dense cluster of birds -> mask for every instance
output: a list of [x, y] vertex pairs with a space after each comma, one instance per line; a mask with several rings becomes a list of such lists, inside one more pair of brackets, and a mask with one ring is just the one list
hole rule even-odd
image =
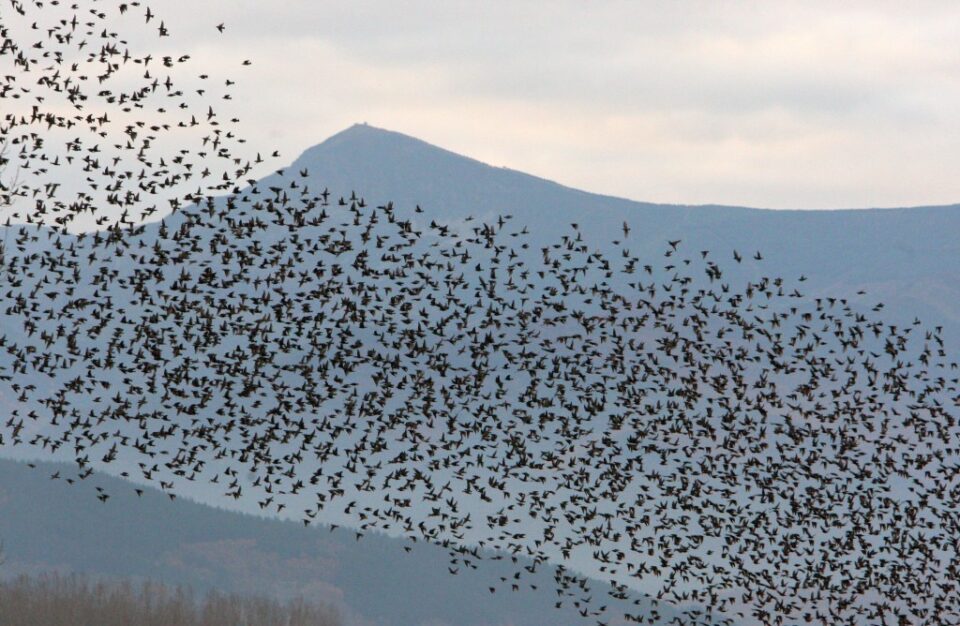
[[[295, 509], [306, 525], [339, 513], [361, 533], [377, 528], [449, 547], [452, 574], [493, 553], [515, 559], [516, 575], [502, 579], [504, 589], [521, 589], [525, 572], [556, 566], [557, 605], [569, 604], [600, 623], [614, 619], [656, 623], [661, 610], [630, 590], [640, 588], [679, 611], [682, 624], [960, 624], [960, 473], [957, 364], [948, 361], [940, 328], [884, 323], [879, 309], [857, 310], [843, 298], [803, 296], [799, 280], [765, 274], [761, 254], [687, 249], [675, 240], [656, 253], [630, 251], [630, 224], [613, 243], [593, 248], [575, 223], [560, 241], [544, 242], [509, 217], [446, 224], [438, 217], [312, 189], [310, 171], [280, 171], [263, 183], [243, 180], [252, 164], [235, 156], [239, 138], [217, 126], [212, 107], [201, 122], [192, 100], [161, 75], [184, 58], [134, 56], [109, 24], [133, 10], [163, 37], [168, 28], [141, 3], [88, 2], [89, 15], [75, 5], [7, 0], [0, 21], [0, 60], [18, 69], [0, 81], [1, 101], [32, 98], [30, 115], [6, 114], [0, 131], [8, 149], [0, 166], [2, 201], [21, 223], [5, 228], [0, 278], [0, 446], [26, 446], [76, 460], [80, 479], [109, 464], [170, 493], [190, 481], [216, 483], [228, 498], [256, 498], [261, 508], [277, 513]], [[209, 129], [200, 149], [163, 162], [152, 155], [163, 134], [193, 125]], [[638, 611], [613, 617], [583, 578], [563, 563], [587, 563], [610, 583], [610, 596], [635, 602]], [[153, 224], [133, 219], [133, 211], [193, 178], [216, 180], [171, 202], [175, 211]], [[46, 177], [77, 166], [90, 189], [63, 201]], [[121, 210], [121, 219], [92, 232], [67, 233], [71, 221], [101, 208]], [[8, 7], [28, 22], [58, 7], [70, 15], [32, 26], [39, 40], [27, 43], [8, 23]], [[121, 123], [125, 139], [106, 147], [114, 124], [102, 103], [145, 120]], [[121, 92], [105, 89], [130, 63], [146, 82]], [[50, 92], [68, 98], [76, 115], [43, 110]], [[60, 157], [45, 132], [74, 133]], [[174, 103], [148, 115], [146, 102], [158, 95]], [[158, 122], [168, 109], [192, 121]], [[207, 168], [220, 158], [225, 167], [215, 176]]]
[[[221, 114], [220, 105], [232, 99], [234, 80], [189, 73], [191, 54], [176, 54], [167, 48], [149, 45], [152, 37], [170, 37], [166, 24], [140, 1], [125, 2], [40, 0], [3, 0], [0, 16], [0, 54], [4, 65], [0, 77], [0, 99], [4, 104], [0, 126], [0, 165], [8, 174], [0, 183], [0, 207], [8, 207], [7, 220], [38, 224], [63, 232], [72, 226], [82, 229], [123, 229], [216, 193], [226, 193], [236, 189], [262, 157], [240, 158], [244, 139], [237, 134], [238, 119]], [[250, 65], [250, 60], [240, 60], [240, 67]], [[138, 48], [148, 48], [145, 54], [136, 54]]]

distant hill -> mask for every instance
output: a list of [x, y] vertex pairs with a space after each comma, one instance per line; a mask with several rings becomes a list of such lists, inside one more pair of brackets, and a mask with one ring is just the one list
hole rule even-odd
[[[736, 267], [732, 260], [732, 250], [748, 254], [763, 251], [763, 271], [772, 276], [807, 277], [806, 293], [845, 296], [868, 307], [882, 300], [887, 306], [885, 315], [896, 322], [912, 321], [918, 315], [930, 324], [944, 324], [949, 345], [960, 346], [960, 204], [890, 209], [804, 210], [771, 210], [715, 205], [690, 206], [653, 204], [586, 192], [514, 170], [492, 166], [393, 131], [358, 123], [309, 149], [284, 169], [287, 177], [267, 176], [256, 185], [264, 190], [272, 185], [287, 186], [292, 179], [316, 192], [328, 187], [334, 199], [355, 193], [372, 204], [393, 203], [398, 214], [418, 221], [460, 224], [469, 217], [492, 220], [498, 215], [513, 215], [515, 224], [529, 226], [531, 243], [552, 243], [570, 232], [570, 223], [577, 223], [586, 241], [600, 249], [616, 250], [609, 242], [622, 239], [622, 223], [628, 221], [632, 230], [625, 244], [631, 251], [656, 261], [667, 240], [681, 240], [687, 253], [708, 249], [732, 278], [757, 276], [755, 271]], [[42, 235], [21, 245], [28, 253], [51, 245]], [[12, 253], [17, 251], [17, 233], [3, 235]], [[183, 213], [166, 217], [167, 225], [177, 225]], [[147, 227], [147, 241], [158, 223]], [[855, 294], [861, 289], [868, 291], [863, 298]], [[424, 211], [414, 214], [417, 205]]]
[[721, 264], [731, 269], [733, 248], [745, 253], [763, 252], [767, 272], [789, 278], [806, 275], [808, 291], [853, 295], [860, 289], [868, 289], [864, 303], [886, 302], [888, 316], [906, 321], [918, 314], [930, 323], [945, 324], [954, 346], [960, 344], [960, 205], [909, 208], [814, 211], [765, 210], [714, 205], [694, 206], [653, 204], [584, 192], [510, 169], [493, 167], [396, 132], [358, 123], [303, 153], [288, 169], [308, 169], [311, 187], [328, 187], [334, 195], [349, 196], [353, 191], [375, 205], [393, 201], [397, 209], [411, 215], [416, 204], [424, 210], [421, 219], [457, 222], [471, 215], [478, 218], [511, 213], [518, 224], [528, 224], [535, 240], [555, 242], [561, 234], [570, 234], [569, 223], [578, 222], [586, 240], [600, 248], [621, 236], [622, 223], [627, 220], [633, 228], [628, 242], [630, 249], [653, 256], [662, 252], [667, 240], [682, 239], [687, 251], [710, 249]]
[[[715, 205], [690, 206], [653, 204], [586, 192], [514, 170], [492, 166], [393, 131], [358, 123], [309, 149], [283, 170], [287, 176], [269, 175], [256, 185], [264, 191], [271, 186], [286, 187], [292, 180], [315, 191], [328, 188], [334, 199], [357, 194], [371, 204], [393, 203], [399, 215], [424, 223], [431, 221], [463, 226], [468, 217], [491, 220], [500, 215], [512, 215], [515, 226], [528, 225], [530, 245], [553, 243], [571, 232], [570, 223], [577, 223], [587, 243], [614, 253], [612, 241], [621, 240], [624, 221], [632, 228], [625, 247], [656, 263], [668, 240], [681, 240], [687, 254], [709, 249], [730, 280], [760, 277], [758, 271], [789, 279], [805, 276], [805, 294], [846, 297], [865, 308], [883, 301], [888, 320], [902, 324], [920, 317], [930, 325], [944, 325], [948, 347], [960, 348], [960, 209], [960, 205], [887, 209], [803, 210], [771, 210]], [[765, 259], [761, 270], [737, 266], [732, 259], [732, 250], [749, 255], [761, 250]], [[48, 247], [51, 243], [41, 235], [20, 245], [27, 253]], [[17, 232], [3, 234], [12, 253], [17, 251]], [[185, 209], [165, 219], [171, 228], [182, 221]], [[148, 225], [145, 240], [150, 242], [158, 223]]]
[[[578, 626], [596, 623], [579, 615], [569, 604], [562, 610], [555, 609], [554, 579], [548, 567], [523, 580], [522, 591], [514, 592], [500, 583], [499, 576], [511, 576], [515, 569], [504, 562], [486, 560], [476, 572], [462, 566], [458, 575], [449, 574], [449, 555], [440, 548], [418, 544], [408, 553], [408, 542], [379, 535], [367, 535], [358, 542], [351, 530], [320, 528], [226, 511], [181, 499], [170, 501], [166, 495], [147, 487], [139, 498], [132, 483], [97, 474], [95, 483], [111, 495], [103, 504], [96, 497], [93, 479], [71, 486], [49, 477], [59, 471], [64, 478], [75, 474], [70, 465], [42, 463], [35, 470], [22, 463], [0, 459], [0, 537], [5, 543], [6, 562], [0, 568], [0, 575], [57, 571], [76, 572], [133, 580], [150, 579], [171, 584], [186, 584], [198, 590], [211, 589], [289, 599], [301, 596], [338, 607], [349, 624], [377, 626]], [[595, 583], [597, 595], [604, 593], [602, 583]], [[672, 615], [667, 608], [660, 608], [665, 618]]]

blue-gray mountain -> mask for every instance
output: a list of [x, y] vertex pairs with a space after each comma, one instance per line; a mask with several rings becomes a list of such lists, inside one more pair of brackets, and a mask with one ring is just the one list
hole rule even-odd
[[[517, 224], [527, 224], [534, 239], [552, 242], [570, 232], [569, 223], [578, 223], [587, 242], [600, 248], [612, 240], [622, 239], [621, 225], [626, 220], [632, 227], [627, 243], [633, 253], [660, 254], [667, 240], [682, 239], [687, 250], [710, 250], [726, 269], [733, 271], [732, 250], [747, 256], [761, 250], [767, 271], [787, 277], [808, 277], [806, 294], [830, 293], [863, 303], [885, 302], [885, 315], [902, 322], [919, 316], [931, 324], [945, 324], [949, 343], [960, 339], [960, 205], [890, 209], [865, 209], [822, 211], [783, 211], [712, 205], [700, 206], [660, 205], [588, 193], [516, 171], [490, 166], [405, 135], [365, 125], [355, 125], [303, 153], [289, 169], [308, 168], [312, 185], [326, 186], [336, 195], [349, 196], [353, 190], [375, 205], [393, 201], [398, 211], [411, 216], [415, 205], [423, 207], [425, 217], [456, 223], [470, 215], [489, 218], [501, 214], [513, 214]], [[868, 290], [866, 297], [856, 297], [860, 289]]]
[[[407, 532], [415, 532], [417, 522], [432, 537], [433, 523], [469, 544], [483, 536], [457, 534], [469, 517], [492, 520], [490, 530], [501, 535], [496, 541], [523, 552], [522, 538], [551, 530], [495, 510], [502, 506], [523, 506], [506, 500], [506, 483], [500, 483], [497, 473], [521, 480], [514, 470], [526, 470], [525, 460], [531, 454], [548, 462], [535, 467], [549, 486], [566, 481], [566, 488], [597, 477], [579, 472], [578, 467], [592, 467], [590, 458], [576, 454], [601, 455], [614, 471], [598, 474], [604, 490], [557, 496], [556, 489], [542, 488], [552, 494], [551, 509], [572, 504], [577, 508], [560, 535], [549, 533], [558, 550], [565, 544], [578, 548], [580, 561], [598, 569], [588, 571], [600, 575], [611, 560], [623, 560], [614, 550], [624, 538], [640, 548], [659, 528], [644, 521], [640, 511], [622, 535], [602, 519], [617, 514], [597, 508], [597, 495], [613, 493], [620, 514], [635, 496], [639, 506], [651, 508], [679, 506], [689, 482], [677, 488], [660, 480], [664, 472], [681, 479], [680, 466], [718, 460], [672, 435], [697, 427], [690, 422], [700, 411], [687, 388], [677, 388], [685, 379], [675, 351], [679, 340], [630, 325], [629, 373], [617, 371], [617, 359], [603, 358], [623, 353], [623, 336], [617, 334], [616, 324], [607, 324], [599, 341], [592, 334], [598, 327], [588, 315], [600, 306], [590, 295], [627, 288], [634, 278], [641, 271], [610, 272], [606, 261], [633, 258], [619, 247], [625, 246], [652, 266], [650, 274], [664, 285], [652, 304], [641, 294], [636, 306], [647, 307], [668, 335], [675, 323], [697, 334], [682, 345], [701, 345], [700, 333], [706, 328], [737, 337], [714, 347], [713, 365], [690, 363], [692, 380], [716, 366], [729, 371], [702, 383], [713, 390], [695, 396], [708, 404], [719, 397], [723, 415], [706, 413], [721, 429], [740, 428], [726, 437], [701, 444], [728, 446], [737, 455], [756, 425], [759, 437], [780, 437], [776, 444], [792, 445], [785, 438], [799, 436], [788, 415], [768, 415], [768, 401], [779, 402], [779, 397], [760, 398], [754, 390], [768, 387], [767, 372], [747, 371], [750, 353], [743, 351], [740, 358], [729, 356], [753, 343], [740, 314], [752, 314], [761, 325], [760, 311], [735, 296], [714, 301], [729, 316], [707, 320], [686, 309], [687, 316], [672, 318], [678, 292], [694, 293], [717, 282], [733, 284], [766, 276], [808, 276], [804, 291], [848, 297], [864, 286], [869, 288], [883, 277], [895, 286], [920, 283], [924, 278], [895, 245], [907, 228], [898, 223], [874, 233], [866, 246], [863, 233], [837, 223], [825, 226], [819, 214], [777, 213], [717, 207], [655, 207], [576, 192], [542, 180], [488, 167], [396, 135], [359, 126], [302, 156], [285, 179], [272, 177], [241, 193], [246, 199], [227, 210], [225, 199], [206, 207], [191, 207], [163, 221], [122, 237], [113, 232], [97, 236], [117, 239], [115, 244], [91, 246], [91, 238], [54, 237], [31, 228], [13, 235], [5, 274], [12, 284], [0, 322], [13, 342], [5, 355], [0, 353], [0, 367], [18, 378], [5, 400], [20, 413], [7, 424], [9, 438], [39, 442], [45, 448], [53, 442], [69, 453], [75, 442], [84, 462], [158, 477], [164, 472], [156, 463], [160, 461], [178, 477], [192, 482], [205, 463], [207, 472], [231, 470], [232, 483], [225, 473], [222, 486], [239, 498], [242, 487], [248, 499], [254, 482], [267, 506], [280, 504], [263, 492], [280, 483], [306, 479], [311, 473], [326, 496], [340, 489], [344, 469], [352, 475], [398, 463], [430, 465], [428, 479], [416, 478], [408, 484], [423, 483], [412, 504], [397, 504], [414, 513]], [[555, 255], [545, 272], [530, 271], [532, 282], [504, 300], [484, 299], [495, 271], [489, 255], [498, 249], [481, 233], [470, 247], [458, 248], [459, 241], [429, 257], [440, 264], [418, 266], [416, 260], [438, 240], [413, 234], [417, 226], [432, 222], [448, 223], [461, 232], [484, 230], [477, 222], [497, 220], [497, 214], [511, 214], [510, 229], [527, 229], [529, 249], [516, 251], [522, 260], [538, 259], [541, 247], [560, 241], [559, 258], [573, 259], [561, 264]], [[782, 498], [774, 510], [796, 506], [793, 496], [797, 483], [780, 493], [749, 494], [752, 485], [784, 480], [776, 466], [736, 464], [719, 448], [720, 464], [705, 475], [707, 481], [723, 481], [728, 487], [720, 499], [709, 502], [737, 518], [736, 529], [750, 522], [752, 529], [769, 510], [770, 497]], [[811, 438], [810, 447], [830, 467], [846, 454], [851, 433], [869, 428], [857, 410], [831, 382], [838, 381], [831, 366], [824, 369], [819, 397], [834, 398], [836, 413], [827, 413], [824, 431], [803, 431]], [[306, 184], [315, 190], [329, 186], [334, 196], [350, 196], [353, 188], [371, 204], [395, 202], [397, 212], [364, 210], [335, 203], [330, 208], [334, 223], [310, 220], [325, 209], [313, 204], [310, 216], [281, 199]], [[836, 358], [843, 344], [852, 345], [854, 338], [842, 332], [833, 338], [830, 328], [843, 326], [840, 317], [859, 320], [859, 316], [844, 307], [809, 307], [806, 314], [819, 316], [825, 326], [826, 344], [818, 337], [815, 344], [824, 348], [821, 357], [805, 363], [811, 368]], [[872, 292], [863, 304], [880, 299], [894, 302], [888, 319], [911, 320], [918, 313], [929, 321], [949, 320], [950, 309], [937, 309], [937, 300], [904, 298], [899, 289], [894, 298]], [[523, 352], [526, 365], [512, 372], [503, 361], [491, 369], [484, 352], [492, 345], [497, 349], [538, 336], [535, 353]], [[444, 497], [444, 481], [467, 482], [470, 503], [451, 517], [442, 505], [435, 511], [418, 496], [429, 496], [437, 503]], [[941, 230], [928, 233], [929, 245], [948, 255], [951, 243], [942, 234], [956, 214], [954, 209], [919, 210], [901, 213], [904, 225], [927, 212], [942, 220]], [[693, 265], [700, 282], [688, 282], [670, 268], [691, 258], [702, 260], [698, 250], [708, 251], [725, 268], [723, 277]], [[365, 511], [360, 520], [387, 516], [397, 501], [381, 500], [375, 488], [364, 489], [359, 505]], [[443, 422], [457, 440], [424, 437], [423, 428], [433, 432], [434, 390], [450, 391], [444, 394]], [[383, 272], [362, 274], [366, 248], [358, 243], [365, 234], [379, 246], [384, 240]], [[458, 338], [450, 339], [439, 332], [427, 333], [453, 304], [457, 310]], [[566, 399], [556, 386], [568, 375], [584, 401], [555, 410], [552, 398]], [[635, 477], [630, 470], [653, 460], [626, 452], [643, 443], [647, 452], [665, 455], [657, 468]], [[457, 462], [472, 450], [487, 457], [476, 477], [458, 472]], [[44, 429], [33, 417], [33, 411], [54, 412], [71, 423], [70, 429]], [[774, 359], [778, 371], [788, 378], [792, 369], [776, 359], [780, 346], [772, 334], [765, 333], [768, 345], [755, 358]], [[852, 471], [857, 477], [843, 487], [854, 491], [871, 476], [854, 465], [841, 463], [836, 469], [844, 478]], [[396, 382], [404, 395], [396, 396], [393, 379], [367, 367], [380, 361], [389, 372], [415, 377], [415, 392], [406, 377]], [[284, 447], [290, 436], [306, 436], [314, 444], [305, 457]], [[617, 534], [611, 545], [600, 544], [591, 561], [587, 541], [593, 532]], [[117, 454], [117, 438], [145, 456], [139, 467]], [[373, 223], [394, 222], [394, 215], [410, 216], [416, 227], [399, 226], [391, 236]], [[65, 295], [57, 286], [66, 267], [80, 277], [75, 291]], [[822, 474], [808, 477], [814, 492], [839, 501]], [[481, 382], [468, 388], [452, 379], [479, 366]], [[682, 261], [661, 258], [668, 240], [682, 243]], [[852, 222], [870, 223], [867, 215], [896, 216], [897, 212], [837, 213]], [[486, 506], [486, 492], [475, 488], [478, 480], [504, 492]], [[332, 164], [340, 152], [344, 171], [362, 178], [355, 182], [339, 177]], [[450, 274], [447, 285], [432, 284], [429, 267]], [[550, 311], [571, 310], [577, 322], [552, 320]], [[876, 376], [876, 366], [867, 356], [861, 373], [866, 380]], [[523, 485], [529, 501], [538, 501], [543, 494], [532, 483]], [[235, 459], [257, 479], [244, 482], [234, 467]], [[519, 292], [533, 294], [537, 312], [526, 309]], [[883, 397], [876, 408], [886, 417], [896, 408]], [[70, 336], [56, 327], [64, 316], [76, 329]], [[278, 212], [257, 199], [273, 197], [285, 207]], [[456, 291], [476, 292], [477, 302], [457, 300]], [[18, 398], [43, 397], [45, 406], [30, 406]], [[807, 467], [810, 456], [790, 458], [793, 467]], [[393, 182], [380, 180], [391, 167], [399, 168]], [[571, 430], [567, 410], [586, 428]], [[242, 440], [221, 448], [238, 427]], [[498, 402], [510, 396], [518, 402], [493, 405], [487, 401], [495, 394]], [[646, 569], [648, 562], [642, 558], [629, 560], [628, 565]], [[764, 281], [760, 291], [776, 292], [780, 285]], [[696, 567], [710, 579], [709, 563], [701, 560]], [[548, 362], [554, 362], [555, 377], [537, 375], [540, 370], [549, 371]], [[857, 558], [855, 545], [843, 549], [844, 558]], [[761, 264], [750, 261], [757, 249], [767, 257]], [[623, 429], [625, 417], [615, 415], [620, 410], [630, 412], [629, 428]], [[868, 248], [878, 255], [872, 264], [863, 260]], [[473, 412], [490, 417], [490, 424], [478, 423]], [[356, 229], [356, 240], [346, 241], [351, 222]], [[808, 329], [794, 335], [799, 350]], [[677, 412], [680, 397], [687, 398], [687, 411]], [[436, 376], [425, 381], [416, 375], [435, 370]], [[64, 263], [64, 259], [90, 259], [88, 264]], [[605, 258], [586, 253], [587, 247], [603, 251]], [[749, 260], [741, 264], [734, 259], [734, 249]], [[860, 347], [884, 353], [883, 344], [866, 346]], [[382, 419], [389, 424], [367, 439]], [[884, 514], [898, 515], [898, 508], [884, 506]], [[187, 427], [182, 443], [176, 435], [178, 427]], [[805, 386], [794, 398], [814, 394]], [[556, 443], [563, 449], [559, 456], [548, 448]], [[819, 418], [818, 409], [810, 408], [809, 420]], [[891, 358], [899, 357], [895, 345], [889, 343]], [[42, 246], [46, 253], [32, 258], [30, 254]], [[895, 458], [884, 476], [898, 469]], [[689, 530], [681, 517], [671, 522]], [[701, 430], [688, 430], [692, 438], [701, 437]], [[805, 411], [800, 400], [790, 411]], [[524, 325], [532, 318], [535, 328], [533, 333]], [[304, 241], [323, 242], [321, 247], [305, 245]], [[601, 366], [597, 372], [582, 356]], [[828, 538], [808, 536], [815, 544]], [[389, 481], [408, 475], [394, 472]], [[697, 538], [679, 533], [677, 540]], [[726, 386], [733, 380], [735, 389], [727, 393]], [[733, 328], [714, 328], [731, 321]], [[378, 306], [389, 297], [389, 309]], [[934, 269], [929, 261], [920, 272]], [[804, 523], [818, 523], [807, 514]], [[657, 357], [675, 361], [658, 364]], [[496, 529], [509, 524], [510, 533]], [[499, 280], [512, 280], [501, 271]], [[469, 274], [461, 283], [456, 274]], [[643, 348], [646, 339], [656, 348]], [[498, 469], [484, 465], [492, 459]], [[655, 557], [654, 549], [640, 551]], [[702, 494], [699, 483], [691, 489]], [[904, 457], [903, 463], [921, 460]], [[897, 485], [882, 485], [896, 492]], [[200, 218], [207, 210], [211, 220]], [[780, 325], [780, 317], [768, 319]], [[713, 551], [705, 545], [705, 557]], [[697, 508], [685, 500], [683, 506]], [[760, 558], [776, 556], [765, 552]]]

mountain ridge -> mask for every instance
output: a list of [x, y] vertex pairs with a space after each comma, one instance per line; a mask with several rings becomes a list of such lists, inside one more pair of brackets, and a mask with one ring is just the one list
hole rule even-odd
[[[466, 220], [495, 221], [498, 215], [512, 215], [514, 226], [529, 226], [531, 246], [552, 244], [571, 232], [570, 223], [577, 223], [586, 243], [599, 248], [621, 239], [623, 222], [631, 224], [629, 247], [655, 259], [669, 240], [682, 240], [689, 250], [711, 250], [713, 258], [727, 267], [731, 279], [757, 279], [760, 273], [746, 273], [732, 262], [732, 251], [764, 253], [764, 271], [806, 277], [807, 294], [850, 298], [853, 303], [873, 307], [878, 296], [886, 298], [887, 312], [898, 324], [918, 317], [948, 328], [948, 340], [958, 341], [960, 332], [960, 272], [960, 205], [820, 210], [750, 208], [721, 205], [666, 205], [595, 194], [511, 169], [492, 166], [404, 134], [357, 123], [303, 152], [287, 169], [308, 171], [306, 182], [312, 189], [329, 189], [333, 198], [356, 194], [372, 204], [392, 203], [398, 215], [417, 222], [429, 220], [463, 226]], [[282, 185], [286, 179], [273, 174], [258, 185]], [[880, 286], [880, 292], [857, 293], [870, 286]]]
[[929, 205], [925, 204], [885, 207], [841, 207], [826, 209], [787, 208], [781, 209], [720, 203], [708, 203], [700, 204], [660, 202], [630, 198], [626, 196], [590, 191], [565, 184], [556, 180], [507, 166], [497, 166], [399, 131], [360, 122], [339, 131], [320, 142], [302, 151], [289, 167], [308, 165], [332, 157], [343, 157], [341, 150], [354, 151], [364, 145], [379, 148], [398, 147], [402, 153], [434, 151], [446, 157], [461, 160], [466, 164], [488, 168], [493, 171], [518, 175], [536, 182], [549, 184], [564, 190], [587, 196], [651, 207], [699, 209], [718, 209], [755, 211], [815, 213], [822, 212], [861, 212], [868, 211], [889, 212], [923, 210], [954, 210], [960, 208], [960, 202], [954, 203]]
[[[516, 216], [511, 228], [529, 224], [532, 247], [525, 254], [537, 257], [540, 248], [572, 235], [572, 222], [581, 225], [576, 233], [592, 247], [612, 244], [606, 254], [619, 255], [617, 248], [623, 242], [661, 272], [660, 265], [672, 263], [662, 257], [667, 239], [683, 240], [682, 255], [695, 257], [698, 250], [707, 250], [724, 266], [724, 280], [755, 280], [762, 275], [809, 275], [808, 294], [835, 293], [848, 298], [863, 284], [890, 292], [893, 317], [912, 319], [925, 306], [936, 315], [953, 320], [956, 331], [960, 298], [953, 297], [960, 284], [960, 246], [955, 239], [960, 212], [953, 208], [890, 211], [790, 212], [736, 208], [698, 208], [649, 205], [570, 190], [555, 183], [508, 170], [498, 169], [401, 136], [363, 130], [341, 135], [330, 149], [316, 150], [298, 164], [308, 170], [304, 178], [292, 170], [287, 178], [273, 177], [257, 185], [305, 183], [315, 190], [327, 186], [346, 196], [353, 187], [373, 202], [396, 201], [397, 215], [421, 224], [426, 220], [460, 221], [463, 229], [478, 227], [465, 221], [472, 215], [487, 217], [503, 212]], [[221, 270], [228, 268], [211, 249], [216, 228], [229, 237], [226, 221], [233, 216], [211, 210], [211, 219], [183, 230], [191, 241], [191, 253], [182, 261], [161, 264], [169, 274], [210, 265]], [[175, 562], [188, 563], [199, 555], [213, 560], [254, 553], [257, 546], [243, 536], [191, 542], [173, 557]], [[257, 218], [256, 242], [283, 239], [296, 224], [285, 223], [283, 213], [257, 213], [257, 203], [241, 202], [241, 216]], [[111, 308], [136, 306], [136, 293], [116, 282], [103, 286], [98, 298], [115, 298]], [[734, 262], [731, 252], [739, 249], [748, 259], [756, 249], [765, 251], [763, 264]], [[151, 237], [156, 241], [157, 231], [131, 237], [130, 250], [145, 249]], [[126, 272], [133, 265], [107, 251], [106, 263]], [[347, 210], [334, 200], [328, 210], [340, 221]], [[23, 332], [15, 315], [10, 316], [12, 334]], [[632, 231], [625, 243], [621, 223], [630, 222]], [[43, 273], [26, 277], [42, 289]], [[379, 142], [385, 137], [401, 145], [392, 148]], [[298, 271], [305, 271], [311, 261], [299, 261]], [[358, 132], [371, 141], [353, 141]], [[97, 528], [103, 524], [88, 522], [84, 527]], [[405, 150], [413, 151], [414, 157], [404, 158]], [[422, 203], [423, 216], [413, 209]], [[443, 574], [443, 566], [428, 568]], [[192, 206], [184, 212], [206, 210]], [[856, 305], [869, 306], [862, 298]], [[397, 613], [396, 607], [381, 612]]]

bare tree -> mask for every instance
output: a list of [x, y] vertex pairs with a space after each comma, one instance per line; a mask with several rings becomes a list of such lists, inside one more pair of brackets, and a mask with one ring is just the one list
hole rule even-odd
[[100, 626], [125, 626], [129, 624], [150, 626], [339, 626], [342, 622], [337, 608], [300, 599], [283, 602], [271, 598], [256, 596], [229, 595], [211, 591], [204, 597], [197, 597], [189, 588], [173, 587], [147, 581], [138, 589], [132, 581], [109, 581], [73, 574], [67, 576], [53, 574], [39, 577], [20, 576], [0, 582], [0, 624], [11, 626], [42, 624], [46, 626], [72, 626], [76, 624], [96, 624]]

